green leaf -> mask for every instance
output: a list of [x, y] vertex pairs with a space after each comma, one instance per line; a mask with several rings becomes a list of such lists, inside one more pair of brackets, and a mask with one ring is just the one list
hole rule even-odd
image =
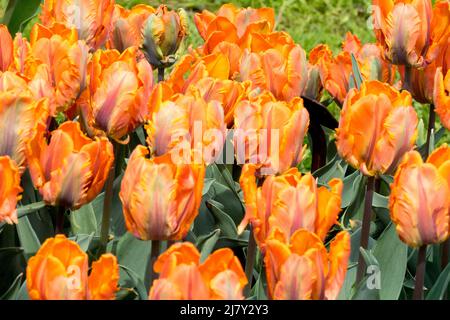
[[90, 233], [92, 234], [77, 234], [76, 236], [68, 238], [71, 240], [76, 242], [80, 247], [83, 251], [87, 252], [94, 237], [94, 233]]
[[203, 196], [208, 193], [215, 180], [214, 178], [205, 178], [202, 192], [202, 196]]
[[364, 258], [366, 266], [368, 266], [368, 270], [374, 271], [374, 273], [371, 273], [364, 277], [358, 285], [356, 286], [355, 291], [351, 299], [354, 300], [380, 300], [380, 288], [377, 278], [380, 277], [379, 270], [379, 264], [376, 258], [373, 254], [371, 250], [366, 250], [360, 247], [360, 254], [362, 254]]
[[6, 292], [5, 294], [0, 297], [0, 300], [17, 300], [17, 299], [21, 285], [21, 281], [23, 277], [23, 273], [22, 273], [18, 275], [11, 286]]
[[385, 230], [378, 239], [373, 251], [374, 256], [377, 258], [381, 272], [381, 277], [380, 298], [383, 300], [397, 300], [402, 290], [407, 264], [407, 256], [408, 248], [399, 238], [396, 232], [395, 224], [391, 223]]
[[430, 290], [426, 297], [427, 300], [442, 300], [447, 290], [450, 279], [450, 264], [447, 264], [446, 268], [444, 269], [433, 286]]
[[151, 249], [151, 241], [144, 241], [137, 239], [131, 234], [127, 232], [127, 233], [120, 238], [117, 244], [115, 252], [119, 264], [133, 270], [136, 275], [143, 281], [144, 281], [147, 270], [147, 265], [149, 262], [150, 253]]
[[26, 283], [26, 279], [22, 284], [17, 295], [17, 300], [30, 300]]
[[351, 298], [352, 294], [352, 289], [356, 279], [357, 265], [353, 264], [348, 267], [344, 282], [342, 286], [339, 294], [337, 298], [339, 300], [348, 300]]
[[355, 290], [355, 292], [351, 299], [354, 300], [380, 300], [379, 290], [375, 289], [372, 289], [368, 287], [367, 282], [369, 280], [366, 276], [358, 285]]
[[147, 300], [148, 296], [146, 288], [143, 281], [137, 273], [131, 269], [123, 265], [119, 264], [120, 277], [119, 284], [121, 288], [132, 288], [136, 289], [136, 292], [140, 300]]
[[45, 207], [46, 205], [44, 201], [39, 201], [41, 202], [37, 202], [33, 203], [23, 206], [18, 207], [17, 210], [17, 215], [19, 219], [22, 217], [34, 212], [35, 212]]
[[363, 81], [363, 78], [356, 59], [353, 53], [351, 54], [352, 66], [352, 74], [351, 78], [353, 79], [354, 83], [354, 88], [355, 86], [358, 90], [360, 88]]
[[356, 171], [349, 175], [344, 178], [343, 181], [344, 186], [343, 188], [342, 197], [341, 208], [345, 208], [347, 207], [353, 202], [357, 195], [360, 189], [362, 181], [364, 180], [362, 175], [359, 170], [356, 170]]
[[374, 192], [372, 204], [373, 207], [386, 208], [388, 208], [389, 198], [388, 196], [384, 196], [376, 192]]
[[75, 234], [89, 234], [93, 233], [98, 235], [98, 223], [94, 209], [92, 203], [88, 203], [77, 210], [71, 212], [69, 219], [70, 219], [72, 232]]
[[324, 185], [328, 183], [332, 178], [336, 178], [343, 179], [347, 168], [347, 163], [338, 156], [340, 155], [335, 155], [335, 157], [324, 166], [313, 173], [314, 177], [318, 178], [320, 184]]
[[10, 0], [2, 21], [3, 24], [7, 24], [9, 31], [12, 35], [20, 31], [21, 26], [37, 13], [41, 2], [41, 0], [25, 0], [27, 1], [19, 0]]
[[29, 256], [32, 255], [38, 251], [41, 245], [41, 244], [27, 216], [23, 216], [19, 221], [17, 225], [17, 230], [21, 245], [23, 247], [25, 254]]
[[200, 261], [204, 262], [208, 256], [212, 253], [221, 233], [220, 229], [216, 229], [208, 235], [205, 239], [201, 239], [201, 243], [197, 243], [197, 248], [201, 248], [201, 252]]
[[210, 200], [206, 202], [207, 207], [212, 214], [215, 220], [217, 226], [221, 231], [224, 236], [233, 238], [237, 238], [237, 229], [235, 224], [232, 218], [221, 209], [220, 208], [221, 204], [213, 200]]
[[[354, 231], [351, 235], [351, 251], [349, 261], [349, 263], [357, 263], [358, 261], [360, 244], [361, 232], [361, 227], [358, 228], [358, 229]], [[376, 242], [372, 237], [369, 237], [368, 250], [369, 248], [369, 250], [373, 248]]]

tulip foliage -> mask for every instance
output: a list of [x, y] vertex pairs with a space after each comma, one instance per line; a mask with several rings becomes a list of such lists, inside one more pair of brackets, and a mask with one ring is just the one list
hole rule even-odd
[[[371, 7], [375, 43], [364, 43], [353, 33], [342, 34], [342, 49], [333, 51], [327, 44], [319, 44], [309, 52], [278, 25], [277, 13], [271, 8], [242, 8], [228, 3], [213, 11], [190, 12], [180, 8], [142, 4], [124, 8], [114, 0], [42, 0], [39, 8], [30, 5], [27, 19], [18, 23], [21, 1], [12, 1], [0, 27], [0, 284], [1, 299], [153, 300], [190, 299], [215, 299], [226, 300], [443, 299], [448, 296], [450, 216], [450, 123], [450, 2], [446, 0], [374, 0]], [[189, 32], [198, 32], [199, 47], [187, 42]], [[422, 103], [428, 112], [416, 112]], [[17, 26], [29, 24], [27, 33]]]

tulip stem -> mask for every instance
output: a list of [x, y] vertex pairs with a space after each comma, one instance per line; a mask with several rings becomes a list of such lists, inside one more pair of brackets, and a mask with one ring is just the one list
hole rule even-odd
[[147, 287], [148, 285], [149, 291], [152, 286], [153, 282], [156, 278], [156, 274], [154, 271], [154, 265], [160, 253], [160, 250], [161, 244], [159, 240], [152, 240], [151, 242], [151, 246], [150, 259], [148, 264], [147, 265], [147, 269], [145, 279], [145, 283]]
[[55, 227], [55, 235], [64, 233], [64, 225], [65, 211], [65, 207], [63, 206], [57, 206], [56, 208]]
[[244, 290], [244, 295], [248, 297], [249, 294], [252, 286], [253, 274], [254, 264], [256, 256], [256, 251], [257, 247], [252, 226], [250, 224], [250, 231], [247, 250], [245, 269], [245, 272], [248, 282]]
[[410, 66], [405, 66], [405, 74], [404, 81], [402, 89], [411, 92], [411, 77], [412, 67]]
[[[364, 212], [361, 231], [360, 245], [363, 249], [367, 249], [368, 245], [370, 231], [370, 227], [372, 207], [373, 198], [375, 183], [376, 178], [372, 176], [367, 179], [365, 199]], [[363, 255], [359, 254], [357, 274], [356, 280], [356, 284], [359, 284], [365, 274], [366, 267]]]
[[112, 203], [113, 193], [113, 186], [115, 178], [115, 168], [118, 161], [117, 156], [119, 152], [119, 147], [116, 142], [113, 142], [113, 146], [115, 154], [115, 158], [109, 172], [107, 180], [105, 184], [105, 189], [103, 206], [103, 210], [101, 226], [100, 241], [100, 247], [99, 254], [106, 252], [106, 248], [108, 243], [109, 238], [109, 234], [111, 214]]
[[417, 263], [416, 271], [415, 286], [413, 295], [413, 299], [416, 300], [423, 300], [423, 295], [424, 279], [425, 275], [426, 259], [426, 251], [427, 247], [428, 246], [424, 245], [419, 248]]
[[158, 82], [164, 81], [164, 68], [162, 67], [160, 67], [156, 70], [158, 70]]
[[434, 105], [430, 103], [429, 117], [427, 133], [425, 148], [425, 152], [426, 158], [428, 157], [430, 150], [431, 135], [434, 129], [435, 125], [435, 114]]

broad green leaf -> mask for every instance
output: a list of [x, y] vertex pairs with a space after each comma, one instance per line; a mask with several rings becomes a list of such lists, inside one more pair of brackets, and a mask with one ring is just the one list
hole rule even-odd
[[120, 277], [119, 284], [121, 288], [134, 288], [140, 300], [147, 300], [148, 298], [147, 290], [145, 286], [143, 281], [137, 273], [131, 269], [123, 265], [119, 264]]
[[395, 225], [391, 223], [385, 230], [378, 239], [373, 251], [374, 256], [377, 258], [381, 272], [381, 279], [380, 298], [384, 300], [395, 300], [399, 297], [404, 281], [407, 264], [407, 254], [408, 248], [399, 238], [396, 232]]
[[354, 300], [380, 300], [379, 290], [375, 288], [370, 288], [367, 284], [368, 280], [369, 282], [369, 277], [365, 277], [358, 285], [355, 290], [355, 292], [351, 299]]
[[41, 0], [10, 0], [2, 21], [3, 24], [7, 24], [9, 31], [12, 35], [20, 31], [21, 26], [29, 21], [30, 18], [34, 16], [37, 12], [40, 6]]
[[340, 300], [348, 300], [351, 298], [352, 294], [352, 289], [355, 282], [357, 269], [357, 265], [355, 264], [349, 265], [351, 264], [349, 264], [343, 285], [342, 286], [339, 294], [337, 299]]
[[442, 300], [447, 290], [449, 282], [450, 282], [450, 264], [448, 264], [444, 270], [442, 272], [433, 286], [430, 290], [426, 297], [427, 300]]
[[360, 252], [363, 256], [367, 267], [367, 271], [369, 271], [365, 277], [358, 283], [352, 296], [352, 300], [380, 300], [380, 288], [381, 286], [379, 282], [380, 273], [379, 264], [376, 258], [373, 254], [371, 250], [366, 250], [360, 247]]
[[90, 233], [92, 234], [77, 234], [76, 236], [68, 238], [71, 240], [77, 243], [83, 251], [87, 252], [89, 248], [94, 237], [94, 233]]
[[[358, 229], [354, 231], [351, 235], [351, 251], [349, 260], [349, 264], [358, 262], [358, 259], [360, 250], [360, 247], [361, 227], [358, 228]], [[369, 250], [372, 249], [376, 242], [372, 237], [369, 237], [369, 241], [368, 248]]]
[[219, 238], [220, 234], [220, 229], [216, 229], [205, 239], [200, 243], [197, 244], [197, 248], [201, 248], [201, 252], [200, 261], [204, 262], [209, 255], [214, 251], [214, 248]]
[[17, 230], [21, 245], [24, 249], [25, 254], [29, 256], [32, 255], [38, 251], [41, 245], [41, 244], [27, 216], [23, 216], [19, 221], [17, 225]]
[[328, 183], [332, 178], [338, 178], [343, 179], [347, 168], [347, 163], [338, 156], [340, 155], [336, 155], [333, 159], [324, 166], [314, 172], [313, 175], [314, 177], [318, 178], [320, 184], [324, 185]]
[[341, 208], [345, 208], [349, 206], [354, 200], [356, 197], [360, 189], [360, 186], [363, 181], [364, 180], [362, 175], [359, 170], [357, 170], [351, 174], [347, 176], [343, 179], [343, 183], [344, 187], [343, 188], [342, 197]]
[[22, 284], [17, 295], [17, 300], [30, 300], [26, 283], [26, 279]]
[[386, 208], [388, 208], [389, 198], [388, 196], [384, 196], [376, 192], [374, 192], [372, 204], [373, 207]]
[[233, 238], [237, 238], [237, 229], [235, 224], [232, 218], [221, 209], [220, 208], [221, 204], [213, 200], [209, 200], [207, 203], [207, 207], [212, 214], [216, 222], [217, 227], [220, 229], [223, 235], [229, 237]]
[[215, 180], [214, 178], [205, 178], [202, 192], [202, 196], [203, 196], [208, 193]]
[[20, 218], [29, 214], [37, 211], [45, 207], [46, 205], [44, 201], [42, 201], [33, 203], [23, 206], [19, 206], [17, 209], [17, 214], [18, 218]]
[[131, 234], [127, 232], [127, 233], [120, 238], [117, 244], [115, 252], [119, 264], [128, 268], [134, 271], [139, 278], [144, 281], [148, 266], [149, 262], [151, 247], [151, 241], [144, 241], [137, 239]]
[[0, 297], [0, 300], [17, 300], [17, 299], [21, 285], [21, 281], [23, 277], [23, 273], [22, 273], [18, 275], [11, 286], [7, 291], [7, 292]]
[[92, 203], [88, 203], [83, 206], [77, 210], [71, 212], [69, 219], [70, 219], [72, 232], [75, 234], [92, 234], [90, 233], [98, 234], [98, 224], [95, 212]]

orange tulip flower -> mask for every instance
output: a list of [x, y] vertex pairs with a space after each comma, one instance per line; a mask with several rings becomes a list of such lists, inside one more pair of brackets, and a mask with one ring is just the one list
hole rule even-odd
[[275, 236], [267, 240], [265, 259], [268, 289], [270, 297], [276, 300], [336, 300], [344, 281], [350, 254], [350, 236], [346, 231], [339, 232], [331, 243], [329, 253], [318, 236], [304, 229], [299, 229], [292, 236], [289, 244]]
[[395, 70], [394, 66], [384, 59], [382, 48], [376, 44], [370, 43], [362, 45], [358, 37], [348, 32], [342, 45], [343, 51], [353, 53], [355, 57], [360, 64], [361, 72], [363, 76], [367, 76], [365, 80], [377, 80], [391, 84], [393, 84], [395, 80]]
[[441, 120], [443, 126], [449, 130], [450, 130], [450, 68], [447, 72], [444, 79], [443, 73], [441, 68], [438, 68], [435, 76], [434, 85], [434, 89], [433, 98], [436, 112], [439, 116]]
[[56, 24], [49, 28], [39, 24], [35, 24], [31, 30], [30, 39], [30, 50], [24, 66], [24, 75], [30, 79], [29, 86], [36, 98], [48, 97], [50, 101], [51, 114], [54, 115], [58, 112], [67, 110], [74, 102], [85, 86], [84, 79], [88, 56], [88, 46], [82, 41], [78, 41], [78, 37], [75, 29], [67, 29], [64, 25]]
[[24, 190], [20, 187], [20, 175], [19, 170], [15, 163], [7, 156], [0, 156], [0, 176], [2, 177], [0, 181], [0, 222], [5, 222], [9, 224], [18, 223], [16, 209], [17, 201], [21, 199], [20, 193]]
[[0, 42], [2, 45], [0, 49], [0, 71], [4, 71], [8, 70], [13, 60], [13, 40], [6, 26], [2, 24], [0, 24]]
[[241, 82], [230, 80], [226, 80], [216, 79], [212, 77], [207, 77], [200, 80], [194, 84], [187, 88], [187, 92], [192, 95], [192, 91], [198, 91], [203, 99], [207, 102], [218, 101], [222, 105], [224, 112], [224, 120], [228, 127], [232, 127], [234, 120], [234, 112], [236, 107], [239, 102], [247, 99], [250, 92], [251, 83], [249, 81]]
[[143, 41], [142, 30], [145, 22], [151, 14], [154, 14], [156, 10], [149, 5], [139, 4], [130, 9], [126, 9], [116, 3], [115, 8], [114, 28], [111, 37], [107, 43], [107, 47], [116, 49], [121, 52], [132, 46], [140, 47]]
[[131, 155], [123, 178], [119, 195], [122, 202], [125, 220], [128, 231], [138, 238], [144, 240], [179, 240], [186, 236], [192, 223], [197, 215], [201, 200], [205, 168], [203, 164], [176, 164], [172, 162], [169, 154], [159, 157], [148, 159], [149, 151], [145, 146], [138, 146]]
[[448, 9], [448, 1], [439, 1], [432, 9], [432, 4], [430, 0], [416, 0], [412, 1], [400, 0], [373, 0], [373, 16], [375, 32], [378, 41], [383, 47], [385, 51], [385, 57], [394, 64], [412, 67], [422, 67], [434, 59], [436, 52], [442, 44], [447, 39], [450, 32], [449, 23], [450, 12]]
[[238, 300], [245, 299], [242, 292], [247, 280], [240, 263], [237, 257], [235, 257], [232, 250], [228, 248], [219, 249], [214, 252], [202, 263], [200, 263], [200, 254], [193, 244], [188, 242], [178, 243], [173, 245], [157, 259], [154, 265], [154, 271], [160, 274], [159, 279], [155, 280], [150, 290], [149, 300], [205, 300], [209, 299], [222, 300]]
[[212, 13], [204, 9], [202, 13], [198, 13], [193, 17], [198, 31], [205, 42], [204, 46], [205, 54], [212, 53], [216, 46], [223, 42], [227, 42], [245, 46], [253, 34], [266, 34], [271, 33], [275, 25], [275, 14], [273, 8], [261, 8], [257, 9], [251, 8], [238, 9], [232, 4], [224, 4], [216, 14]]
[[[49, 114], [48, 100], [44, 98], [37, 100], [27, 91], [26, 83], [23, 79], [8, 71], [0, 75], [0, 155], [8, 155], [18, 166], [21, 173], [25, 170], [26, 162], [26, 148], [27, 144], [36, 132], [38, 125], [46, 125]], [[6, 91], [1, 91], [2, 87]]]
[[10, 71], [6, 71], [4, 72], [0, 72], [0, 93], [2, 94], [6, 92], [16, 95], [32, 95], [32, 93], [29, 89], [27, 79], [23, 76], [18, 73]]
[[234, 141], [237, 160], [239, 164], [248, 163], [257, 164], [260, 168], [259, 173], [268, 174], [281, 173], [300, 163], [303, 155], [303, 140], [307, 132], [309, 124], [309, 114], [304, 106], [302, 98], [294, 98], [290, 102], [278, 101], [269, 93], [267, 92], [253, 99], [241, 101], [236, 107], [234, 123], [235, 123]]
[[320, 101], [322, 95], [323, 89], [323, 85], [321, 77], [321, 65], [320, 67], [321, 58], [325, 55], [333, 55], [327, 45], [320, 44], [311, 50], [309, 54], [308, 69], [308, 74], [306, 87], [303, 92], [303, 95], [313, 100]]
[[25, 61], [28, 55], [30, 50], [30, 46], [27, 40], [23, 37], [21, 33], [17, 33], [14, 39], [11, 36], [6, 26], [1, 24], [0, 25], [0, 42], [2, 45], [0, 49], [0, 71], [10, 71], [23, 73], [24, 69]]
[[[421, 103], [434, 104], [434, 99], [435, 87], [438, 86], [438, 90], [442, 90], [443, 86], [440, 85], [442, 80], [436, 80], [436, 75], [438, 68], [444, 76], [450, 69], [450, 38], [446, 46], [441, 46], [441, 50], [438, 50], [437, 57], [424, 68], [410, 70], [409, 80], [410, 88], [408, 88], [415, 100]], [[403, 82], [406, 83], [406, 72], [404, 67], [400, 67], [399, 70]]]
[[178, 153], [182, 152], [190, 158], [191, 156], [191, 148], [194, 152], [194, 162], [211, 164], [222, 151], [226, 135], [224, 119], [224, 111], [222, 105], [216, 100], [212, 100], [208, 102], [203, 99], [199, 90], [195, 87], [191, 87], [189, 95], [178, 95], [174, 101], [167, 101], [161, 104], [158, 109], [152, 110], [149, 123], [146, 127], [148, 137], [147, 142], [154, 155], [161, 155], [170, 152], [172, 156], [183, 157]]
[[337, 56], [333, 57], [332, 52], [325, 44], [321, 49], [320, 58], [318, 63], [320, 72], [320, 76], [324, 87], [335, 100], [341, 105], [345, 99], [350, 88], [350, 78], [353, 73], [351, 54], [346, 51], [340, 52]]
[[310, 174], [302, 175], [297, 168], [293, 168], [278, 176], [268, 176], [264, 181], [261, 187], [257, 187], [255, 173], [256, 167], [252, 165], [244, 165], [240, 180], [240, 184], [243, 191], [246, 211], [245, 216], [238, 229], [241, 233], [249, 222], [252, 223], [253, 231], [257, 242], [261, 249], [265, 248], [266, 239], [276, 232], [287, 242], [296, 230], [305, 229], [317, 234], [320, 239], [324, 240], [330, 228], [336, 224], [340, 210], [343, 182], [339, 179], [333, 179], [329, 182], [330, 190], [323, 186], [318, 188], [315, 178]]
[[288, 101], [303, 94], [307, 85], [308, 77], [308, 64], [305, 51], [298, 45], [292, 44], [284, 44], [278, 48], [271, 48], [265, 51], [257, 53], [246, 50], [243, 55], [240, 62], [240, 76], [241, 80], [251, 80], [254, 88], [259, 88], [262, 90], [269, 90], [277, 99]]
[[181, 57], [178, 63], [174, 66], [173, 70], [165, 82], [173, 91], [173, 93], [185, 93], [190, 85], [196, 84], [201, 80], [208, 77], [220, 80], [226, 80], [230, 78], [231, 66], [229, 61], [226, 55], [222, 53], [215, 53], [205, 56], [197, 56], [194, 54], [188, 54]]
[[35, 186], [48, 204], [76, 209], [91, 201], [99, 194], [102, 189], [114, 159], [113, 148], [107, 138], [103, 137], [92, 140], [83, 134], [78, 123], [69, 121], [60, 125], [58, 129], [52, 132], [49, 143], [47, 143], [45, 125], [39, 125], [35, 134], [28, 143], [27, 152], [27, 158], [31, 177]]
[[59, 234], [54, 238], [47, 239], [35, 255], [28, 262], [26, 273], [27, 282], [27, 287], [30, 298], [34, 300], [115, 300], [115, 294], [118, 290], [119, 268], [116, 257], [111, 254], [103, 254], [100, 259], [92, 264], [92, 270], [88, 276], [88, 255], [82, 251], [77, 243], [68, 239], [63, 235]]
[[411, 95], [406, 91], [399, 92], [387, 84], [376, 81], [369, 81], [362, 84], [360, 90], [355, 88], [351, 90], [345, 100], [336, 135], [337, 139], [336, 143], [339, 154], [351, 165], [366, 175], [373, 176], [392, 173], [405, 153], [413, 149], [417, 133], [417, 127], [418, 119], [413, 107]]
[[87, 96], [87, 106], [81, 108], [84, 112], [84, 116], [89, 126], [103, 131], [110, 137], [116, 140], [119, 140], [132, 131], [140, 124], [143, 123], [148, 114], [148, 103], [150, 96], [153, 83], [152, 70], [148, 62], [144, 58], [136, 62], [136, 57], [137, 47], [132, 47], [127, 49], [121, 54], [116, 50], [98, 50], [93, 56], [88, 66], [90, 72]]
[[389, 205], [391, 217], [401, 240], [412, 247], [421, 247], [428, 244], [440, 243], [448, 239], [450, 211], [450, 191], [449, 187], [450, 175], [450, 152], [446, 146], [434, 151], [425, 163], [417, 151], [412, 151], [406, 154], [396, 173], [392, 184]]
[[188, 28], [188, 18], [186, 12], [182, 9], [178, 9], [177, 12], [168, 10], [167, 6], [163, 5], [160, 5], [154, 14], [151, 14], [146, 21], [142, 30], [143, 39], [142, 48], [149, 62], [156, 68], [167, 67], [173, 64], [177, 60], [175, 55], [180, 45], [187, 34]]
[[55, 23], [61, 23], [70, 28], [76, 29], [79, 39], [85, 40], [91, 49], [95, 50], [104, 45], [112, 30], [112, 21], [114, 9], [114, 0], [75, 1], [75, 0], [62, 1], [54, 0], [45, 0], [42, 6], [42, 10], [40, 15], [40, 19], [45, 26], [50, 27]]

